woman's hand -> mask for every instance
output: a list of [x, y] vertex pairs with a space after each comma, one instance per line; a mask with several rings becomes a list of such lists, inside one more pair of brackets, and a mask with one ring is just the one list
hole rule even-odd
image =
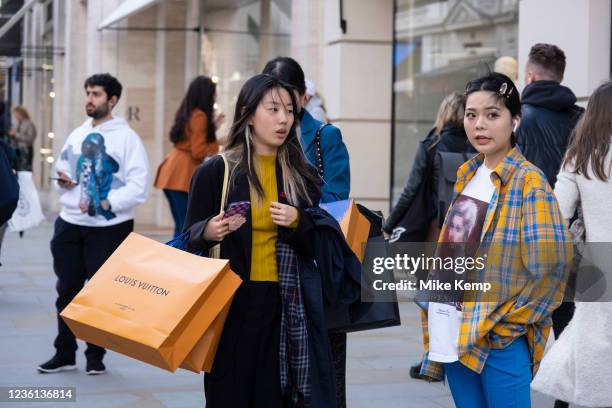
[[298, 211], [295, 207], [277, 202], [270, 202], [270, 211], [274, 224], [279, 226], [288, 227], [297, 219], [298, 215]]
[[245, 217], [239, 214], [223, 219], [224, 214], [223, 210], [220, 214], [210, 219], [203, 234], [203, 239], [207, 241], [221, 242], [225, 236], [241, 227], [246, 221]]

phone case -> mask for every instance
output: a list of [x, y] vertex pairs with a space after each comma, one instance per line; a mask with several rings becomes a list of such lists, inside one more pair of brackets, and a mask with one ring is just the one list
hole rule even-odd
[[250, 207], [250, 202], [248, 201], [240, 201], [242, 202], [237, 202], [231, 203], [229, 204], [227, 209], [224, 214], [224, 218], [227, 218], [232, 216], [236, 214], [240, 214], [244, 216], [246, 216], [247, 211]]

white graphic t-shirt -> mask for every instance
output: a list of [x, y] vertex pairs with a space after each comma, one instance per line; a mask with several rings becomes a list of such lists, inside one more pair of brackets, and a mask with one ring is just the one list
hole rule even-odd
[[[478, 169], [473, 177], [455, 201], [447, 219], [445, 234], [441, 241], [452, 243], [474, 243], [479, 242], [489, 204], [495, 191], [495, 187], [490, 178], [492, 171], [482, 164]], [[429, 360], [446, 363], [458, 361], [458, 339], [460, 327], [462, 320], [462, 302], [452, 302], [440, 303], [430, 301], [428, 307], [429, 353]]]

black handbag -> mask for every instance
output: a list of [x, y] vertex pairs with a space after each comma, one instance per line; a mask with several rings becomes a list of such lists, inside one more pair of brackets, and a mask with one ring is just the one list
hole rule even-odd
[[[325, 314], [328, 330], [333, 333], [345, 333], [368, 330], [397, 326], [401, 325], [399, 309], [397, 299], [395, 293], [387, 293], [385, 297], [386, 301], [374, 302], [368, 302], [358, 301], [350, 305], [343, 305], [339, 307], [331, 308], [326, 308]], [[393, 270], [385, 271], [383, 275], [378, 275], [377, 279], [381, 279], [386, 282], [393, 282]], [[368, 243], [379, 245], [385, 244], [384, 238], [380, 235], [368, 240]], [[367, 247], [363, 262], [368, 262], [369, 257], [374, 256], [373, 251]], [[371, 282], [365, 282], [361, 282], [371, 286]]]
[[[328, 330], [332, 333], [345, 333], [397, 326], [401, 324], [397, 298], [394, 292], [390, 301], [378, 302], [367, 302], [357, 301], [350, 305], [344, 305], [332, 308], [326, 308], [325, 315]], [[381, 212], [371, 210], [361, 204], [357, 204], [360, 213], [366, 217], [370, 223], [370, 229], [368, 237], [368, 244], [381, 245], [386, 245], [382, 232], [383, 217]], [[322, 152], [320, 145], [321, 130], [327, 125], [323, 124], [318, 128], [315, 138], [315, 142], [317, 150], [317, 169], [322, 179], [324, 170]], [[364, 257], [364, 263], [373, 255], [372, 246], [367, 245]], [[386, 281], [393, 281], [393, 276], [381, 276], [377, 278]], [[366, 284], [371, 286], [371, 281]], [[390, 275], [394, 271], [388, 271]]]

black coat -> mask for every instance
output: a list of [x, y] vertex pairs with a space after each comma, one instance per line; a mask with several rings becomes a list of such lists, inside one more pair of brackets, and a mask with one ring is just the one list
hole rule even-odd
[[[440, 133], [440, 141], [434, 145], [436, 139], [435, 134], [435, 128], [430, 131], [426, 138], [419, 143], [411, 171], [401, 195], [382, 229], [388, 233], [392, 233], [393, 229], [398, 225], [413, 202], [421, 185], [425, 180], [426, 177], [430, 177], [429, 190], [426, 192], [433, 207], [433, 212], [435, 212], [437, 207], [434, 203], [436, 202], [437, 192], [434, 187], [438, 185], [437, 174], [433, 170], [433, 163], [437, 152], [468, 153], [476, 153], [476, 151], [469, 142], [463, 128], [450, 125], [445, 125]], [[430, 214], [434, 216], [437, 214]]]
[[554, 187], [557, 175], [567, 148], [571, 133], [584, 110], [575, 104], [577, 99], [573, 92], [568, 88], [554, 81], [537, 81], [528, 85], [523, 91], [521, 96], [522, 106], [521, 110], [522, 116], [520, 124], [516, 132], [516, 141], [526, 159], [542, 170], [546, 176], [550, 185]]
[[311, 387], [311, 408], [336, 408], [335, 374], [333, 360], [325, 316], [325, 309], [342, 305], [358, 305], [361, 293], [361, 264], [349, 247], [337, 222], [322, 209], [314, 208], [306, 210], [314, 224], [314, 257], [316, 264], [311, 261], [298, 255], [298, 266], [300, 270], [301, 285], [308, 322]]
[[12, 150], [0, 139], [0, 227], [11, 218], [14, 211], [18, 203], [19, 195], [19, 186], [17, 178], [13, 170], [13, 163], [11, 163]]

